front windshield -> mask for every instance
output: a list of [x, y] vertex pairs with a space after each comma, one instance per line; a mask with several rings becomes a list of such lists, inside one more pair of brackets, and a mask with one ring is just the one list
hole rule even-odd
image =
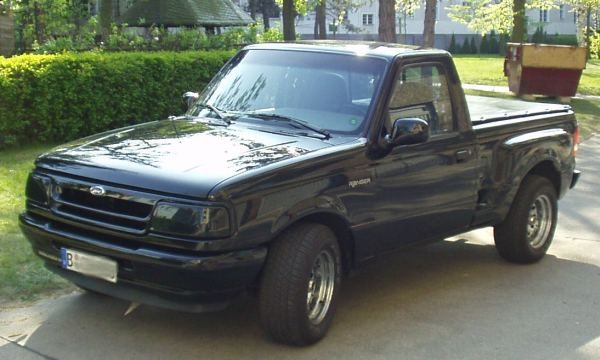
[[270, 114], [288, 117], [303, 121], [316, 128], [337, 132], [353, 133], [358, 131], [364, 121], [375, 92], [378, 87], [386, 64], [384, 60], [366, 57], [325, 53], [271, 50], [249, 50], [240, 53], [225, 67], [220, 71], [207, 87], [195, 105], [190, 110], [189, 114], [195, 116], [204, 115], [211, 111], [201, 104], [208, 104], [228, 115], [237, 115], [239, 119], [244, 119], [243, 115], [250, 117], [254, 114]]

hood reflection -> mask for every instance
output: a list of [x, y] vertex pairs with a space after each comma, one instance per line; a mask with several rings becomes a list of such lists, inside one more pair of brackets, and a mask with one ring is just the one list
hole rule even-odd
[[320, 140], [268, 133], [237, 124], [227, 127], [211, 125], [201, 121], [181, 120], [173, 120], [148, 123], [83, 139], [58, 148], [43, 157], [49, 159], [81, 163], [110, 168], [134, 170], [137, 166], [150, 167], [173, 172], [188, 172], [203, 171], [235, 173], [249, 170], [292, 157], [329, 145]]

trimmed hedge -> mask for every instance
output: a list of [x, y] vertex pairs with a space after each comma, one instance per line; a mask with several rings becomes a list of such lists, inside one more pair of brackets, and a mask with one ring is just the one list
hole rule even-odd
[[235, 51], [211, 51], [205, 52], [107, 53], [97, 53], [46, 55], [25, 55], [0, 60], [0, 148], [38, 142], [62, 142], [107, 130], [142, 122], [164, 118], [172, 114], [179, 114], [184, 110], [181, 95], [188, 90], [201, 90], [224, 63], [233, 55]]

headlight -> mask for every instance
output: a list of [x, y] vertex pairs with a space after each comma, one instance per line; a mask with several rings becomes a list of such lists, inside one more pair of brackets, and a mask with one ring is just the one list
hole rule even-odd
[[26, 187], [26, 196], [29, 201], [42, 206], [47, 207], [49, 206], [50, 192], [50, 186], [51, 182], [50, 178], [36, 174], [30, 173], [28, 179]]
[[152, 232], [177, 236], [196, 237], [226, 237], [230, 233], [228, 212], [225, 208], [217, 207], [200, 206], [160, 202], [155, 208], [152, 219], [150, 229]]

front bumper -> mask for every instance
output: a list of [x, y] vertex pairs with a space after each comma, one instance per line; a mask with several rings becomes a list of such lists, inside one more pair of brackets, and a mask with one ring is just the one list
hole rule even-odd
[[[34, 252], [44, 260], [47, 268], [74, 283], [86, 288], [122, 299], [171, 309], [195, 312], [217, 310], [226, 306], [230, 300], [256, 282], [266, 258], [267, 248], [263, 247], [222, 253], [195, 254], [166, 250], [122, 247], [98, 238], [53, 227], [52, 223], [25, 213], [20, 216], [21, 229], [31, 243]], [[115, 284], [63, 269], [60, 263], [60, 251], [62, 247], [79, 250], [113, 259], [118, 262], [118, 280]]]

